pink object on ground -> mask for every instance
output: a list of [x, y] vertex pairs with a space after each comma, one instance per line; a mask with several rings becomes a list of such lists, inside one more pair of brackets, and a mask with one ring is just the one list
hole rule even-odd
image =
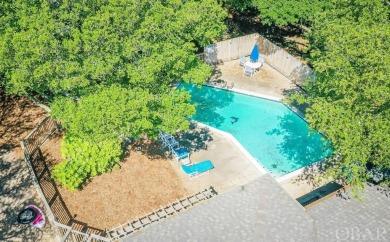
[[29, 205], [25, 208], [31, 208], [37, 211], [37, 216], [33, 222], [31, 224], [33, 227], [41, 229], [44, 227], [45, 223], [45, 216], [42, 210], [41, 210], [37, 207], [34, 205]]

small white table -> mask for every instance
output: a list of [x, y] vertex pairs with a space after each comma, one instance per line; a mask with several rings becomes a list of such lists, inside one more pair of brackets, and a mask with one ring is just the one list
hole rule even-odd
[[256, 70], [258, 70], [263, 64], [263, 62], [252, 62], [248, 61], [245, 63], [245, 67], [246, 66], [250, 67]]

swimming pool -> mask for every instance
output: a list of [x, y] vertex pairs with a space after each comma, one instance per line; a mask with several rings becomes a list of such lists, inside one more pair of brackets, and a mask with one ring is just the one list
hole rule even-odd
[[308, 125], [305, 121], [285, 105], [279, 102], [224, 90], [205, 86], [198, 88], [194, 85], [186, 84], [181, 84], [178, 89], [184, 89], [191, 94], [191, 103], [197, 103], [196, 114], [191, 117], [194, 120], [210, 126], [232, 134], [251, 155], [270, 173], [275, 177], [280, 177], [318, 161], [328, 156], [333, 152], [328, 148], [329, 144], [324, 140], [322, 135], [316, 132], [310, 132]]

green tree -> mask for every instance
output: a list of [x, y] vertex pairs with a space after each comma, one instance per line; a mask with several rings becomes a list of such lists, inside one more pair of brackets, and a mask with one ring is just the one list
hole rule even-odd
[[328, 160], [328, 166], [327, 175], [344, 179], [358, 189], [363, 187], [369, 177], [367, 167], [372, 165], [382, 168], [390, 168], [390, 81], [389, 77], [390, 69], [390, 41], [389, 8], [385, 7], [387, 3], [383, 0], [366, 1], [362, 0], [334, 0], [331, 8], [318, 16], [315, 21], [309, 36], [311, 48], [311, 62], [316, 72], [316, 79], [306, 82], [307, 96], [299, 95], [292, 99], [311, 104], [307, 111], [307, 118], [312, 128], [324, 133], [331, 142], [336, 156]]
[[189, 128], [188, 117], [195, 113], [195, 107], [189, 103], [189, 93], [172, 90], [167, 94], [153, 95], [149, 91], [138, 88], [130, 89], [121, 87], [116, 84], [108, 86], [99, 86], [89, 93], [84, 94], [82, 98], [76, 101], [72, 98], [66, 97], [57, 98], [52, 105], [52, 117], [60, 120], [66, 132], [62, 145], [62, 153], [65, 160], [54, 168], [52, 177], [57, 180], [64, 186], [71, 190], [80, 188], [88, 178], [110, 171], [116, 166], [122, 151], [120, 137], [124, 136], [136, 138], [146, 135], [150, 138], [156, 138], [158, 129], [173, 133], [179, 130], [185, 130]]
[[271, 1], [267, 0], [246, 0], [242, 1], [226, 0], [222, 0], [224, 6], [230, 9], [234, 9], [240, 11], [246, 10], [250, 8], [254, 8], [258, 10], [260, 19], [263, 24], [270, 25], [277, 25], [281, 26], [294, 25], [310, 25], [314, 17], [329, 6], [328, 1], [322, 0], [275, 0]]
[[17, 0], [4, 2], [0, 6], [6, 10], [0, 20], [3, 25], [0, 28], [0, 73], [8, 91], [15, 94], [39, 94], [50, 99], [59, 95], [78, 95], [86, 88], [99, 84], [109, 85], [115, 83], [147, 89], [154, 93], [168, 92], [167, 86], [179, 79], [200, 84], [211, 74], [211, 68], [195, 57], [197, 47], [209, 44], [224, 31], [225, 27], [223, 23], [226, 13], [215, 0], [143, 1], [128, 0], [98, 1], [34, 1]]
[[326, 8], [328, 1], [320, 0], [276, 0], [272, 1], [262, 0], [253, 0], [251, 4], [260, 11], [260, 16], [262, 23], [269, 25], [275, 24], [283, 26], [288, 25], [293, 25], [300, 24], [309, 25], [313, 18], [314, 17]]
[[[177, 81], [183, 81], [201, 84], [211, 75], [211, 68], [196, 57], [197, 48], [211, 43], [226, 30], [223, 21], [227, 14], [215, 0], [175, 0], [161, 1], [157, 0], [145, 1], [126, 0], [78, 1], [47, 1], [7, 0], [0, 3], [0, 87], [5, 87], [8, 93], [23, 95], [38, 95], [50, 103], [53, 117], [60, 120], [66, 131], [66, 137], [79, 145], [80, 149], [64, 140], [64, 149], [70, 151], [64, 153], [66, 161], [55, 168], [53, 176], [70, 189], [79, 187], [89, 177], [111, 170], [118, 156], [116, 140], [122, 135], [136, 138], [146, 135], [150, 138], [156, 138], [158, 129], [173, 133], [179, 130], [189, 129], [187, 118], [195, 112], [195, 108], [188, 102], [189, 94], [172, 90], [172, 84]], [[107, 147], [112, 147], [115, 152], [110, 154]], [[104, 158], [97, 158], [105, 152]]]
[[139, 88], [130, 89], [121, 87], [117, 85], [99, 86], [91, 93], [85, 95], [76, 102], [71, 98], [63, 97], [56, 99], [51, 106], [52, 110], [51, 114], [53, 118], [60, 120], [67, 133], [73, 137], [95, 141], [100, 141], [108, 139], [116, 139], [123, 135], [127, 137], [139, 138], [144, 135], [148, 135], [151, 138], [156, 138], [158, 129], [173, 133], [179, 130], [185, 130], [189, 128], [189, 123], [186, 119], [195, 113], [195, 107], [189, 103], [190, 97], [188, 93], [175, 90], [171, 90], [169, 93], [156, 95]]
[[243, 11], [253, 6], [252, 5], [253, 0], [243, 0], [239, 1], [235, 0], [221, 0], [221, 1], [223, 4], [223, 6], [229, 9], [235, 9], [233, 10]]
[[[196, 57], [197, 48], [211, 43], [226, 30], [223, 21], [227, 14], [215, 0], [174, 0], [162, 1], [158, 0], [142, 1], [131, 0], [73, 1], [45, 1], [7, 0], [0, 3], [1, 14], [0, 19], [0, 87], [5, 86], [8, 93], [23, 95], [39, 95], [51, 104], [53, 117], [60, 120], [66, 131], [66, 136], [84, 148], [80, 149], [66, 141], [64, 146], [72, 156], [65, 155], [66, 161], [55, 168], [54, 176], [69, 188], [77, 188], [87, 178], [110, 170], [114, 163], [109, 160], [116, 160], [117, 152], [104, 156], [109, 158], [105, 161], [97, 159], [93, 166], [83, 159], [93, 161], [107, 147], [112, 147], [121, 135], [137, 138], [146, 134], [150, 138], [155, 138], [158, 129], [173, 133], [179, 130], [189, 129], [187, 118], [196, 111], [189, 103], [189, 94], [172, 90], [172, 85], [176, 80], [201, 84], [211, 75], [211, 68]], [[93, 172], [94, 165], [104, 167]], [[74, 177], [67, 174], [67, 169]]]

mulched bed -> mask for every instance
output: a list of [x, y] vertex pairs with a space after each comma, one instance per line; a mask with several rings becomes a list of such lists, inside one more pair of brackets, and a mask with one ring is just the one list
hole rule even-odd
[[[181, 182], [180, 178], [173, 168], [172, 162], [161, 156], [156, 154], [156, 149], [145, 152], [136, 151], [129, 148], [127, 157], [120, 163], [121, 169], [115, 170], [108, 174], [103, 174], [97, 177], [92, 178], [86, 186], [81, 190], [71, 192], [62, 187], [58, 186], [61, 195], [65, 202], [67, 208], [74, 218], [98, 229], [110, 229], [137, 217], [145, 215], [153, 210], [170, 203], [189, 194], [190, 193]], [[61, 145], [61, 135], [57, 135], [45, 143], [42, 150], [50, 167], [61, 161], [60, 147]]]
[[[131, 150], [127, 150], [128, 156], [120, 163], [122, 168], [111, 173], [92, 178], [82, 190], [71, 192], [59, 186], [59, 191], [71, 215], [77, 220], [99, 229], [110, 229], [129, 220], [143, 215], [170, 203], [189, 194], [190, 193], [181, 182], [180, 178], [173, 168], [174, 164], [162, 155], [159, 147], [144, 145], [145, 152]], [[42, 120], [48, 115], [44, 110], [37, 106], [27, 99], [10, 96], [0, 95], [1, 99], [0, 128], [0, 154], [12, 152], [13, 159], [23, 159], [23, 153], [20, 147], [20, 140], [24, 137]], [[43, 145], [42, 150], [50, 167], [62, 161], [60, 150], [62, 136], [58, 133]]]

